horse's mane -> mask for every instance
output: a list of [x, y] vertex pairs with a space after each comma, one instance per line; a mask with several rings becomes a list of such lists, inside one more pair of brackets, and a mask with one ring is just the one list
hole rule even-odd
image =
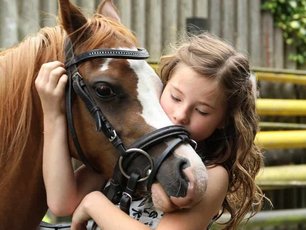
[[35, 96], [34, 87], [34, 81], [42, 63], [52, 60], [63, 60], [62, 50], [63, 30], [58, 26], [51, 28], [43, 28], [34, 36], [29, 36], [21, 43], [0, 53], [0, 99], [1, 103], [0, 110], [0, 127], [1, 131], [0, 138], [0, 163], [5, 164], [8, 159], [13, 160], [18, 160], [21, 153], [23, 153], [32, 128], [31, 123], [33, 115], [33, 101]]
[[[40, 107], [35, 106], [35, 100], [39, 105], [38, 96], [34, 85], [34, 81], [42, 64], [46, 62], [57, 60], [64, 61], [63, 43], [66, 36], [62, 26], [58, 25], [54, 27], [46, 27], [41, 29], [36, 35], [27, 37], [24, 41], [13, 47], [0, 52], [0, 100], [1, 104], [0, 109], [0, 166], [6, 164], [7, 160], [19, 161], [26, 147], [28, 139], [34, 128], [38, 128], [41, 134], [43, 133], [42, 122], [42, 112]], [[87, 38], [78, 46], [78, 50], [88, 50], [99, 47], [104, 42], [115, 38], [135, 45], [136, 40], [133, 34], [123, 26], [105, 18], [100, 15], [96, 15], [83, 27], [91, 30], [91, 36], [84, 36]], [[39, 118], [38, 121], [32, 121]]]

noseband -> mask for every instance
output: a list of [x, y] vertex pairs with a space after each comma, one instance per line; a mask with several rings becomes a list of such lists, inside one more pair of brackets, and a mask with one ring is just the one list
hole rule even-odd
[[[120, 155], [114, 170], [113, 178], [110, 180], [110, 184], [105, 192], [106, 196], [114, 203], [120, 203], [121, 209], [128, 213], [137, 182], [147, 181], [147, 187], [150, 188], [162, 163], [173, 150], [181, 143], [188, 143], [194, 146], [195, 142], [189, 138], [189, 133], [181, 126], [174, 125], [158, 129], [142, 137], [132, 144], [130, 148], [126, 148], [116, 131], [104, 115], [101, 109], [97, 104], [91, 95], [81, 75], [78, 71], [78, 64], [93, 58], [107, 58], [130, 59], [147, 59], [149, 55], [145, 49], [130, 50], [108, 49], [97, 49], [83, 53], [77, 56], [74, 56], [73, 45], [68, 37], [65, 44], [66, 67], [68, 78], [68, 85], [66, 93], [66, 108], [68, 128], [80, 159], [84, 164], [96, 171], [98, 170], [95, 166], [91, 164], [81, 148], [75, 128], [72, 111], [72, 99], [74, 95], [79, 96], [96, 122], [96, 130], [103, 133], [110, 141]], [[150, 168], [146, 176], [141, 178], [139, 174], [135, 173], [128, 175], [123, 163], [138, 155], [143, 155], [149, 162]], [[167, 138], [171, 138], [167, 147], [159, 157], [154, 161], [146, 151], [153, 146], [162, 142]], [[122, 178], [125, 178], [126, 184], [122, 186]]]

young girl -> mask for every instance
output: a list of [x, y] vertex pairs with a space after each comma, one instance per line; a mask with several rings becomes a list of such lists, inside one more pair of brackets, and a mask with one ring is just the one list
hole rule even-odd
[[[225, 212], [230, 213], [230, 218], [225, 225], [225, 229], [235, 229], [247, 213], [253, 215], [261, 209], [263, 195], [260, 189], [255, 183], [255, 177], [262, 163], [262, 154], [253, 142], [257, 131], [257, 117], [255, 111], [255, 95], [250, 73], [248, 60], [226, 43], [208, 34], [202, 34], [197, 36], [193, 36], [181, 44], [173, 54], [162, 58], [160, 66], [160, 75], [165, 86], [160, 101], [165, 112], [174, 124], [183, 125], [190, 133], [192, 138], [198, 142], [197, 152], [202, 158], [208, 170], [208, 183], [207, 190], [200, 203], [191, 208], [164, 213], [156, 229], [170, 229], [183, 230], [206, 229], [218, 214]], [[72, 229], [85, 229], [85, 225], [88, 219], [92, 218], [102, 229], [150, 229], [147, 225], [133, 219], [110, 202], [102, 193], [97, 191], [101, 186], [102, 177], [83, 167], [74, 174], [70, 159], [67, 145], [65, 113], [63, 104], [64, 89], [67, 79], [63, 65], [57, 61], [43, 65], [37, 78], [36, 85], [43, 106], [45, 134], [43, 166], [43, 174], [46, 187], [48, 204], [52, 212], [57, 215], [69, 215], [73, 213], [72, 224]], [[166, 207], [172, 205], [166, 194], [158, 194], [162, 206]]]

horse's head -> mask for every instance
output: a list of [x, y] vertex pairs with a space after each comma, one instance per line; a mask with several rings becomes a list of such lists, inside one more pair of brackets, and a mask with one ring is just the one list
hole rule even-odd
[[[188, 134], [182, 127], [173, 126], [159, 103], [159, 97], [163, 86], [159, 78], [151, 67], [143, 60], [147, 55], [145, 50], [137, 49], [136, 40], [130, 31], [120, 24], [118, 16], [110, 1], [105, 1], [99, 6], [97, 15], [90, 19], [86, 19], [84, 15], [73, 5], [67, 0], [60, 0], [60, 13], [61, 23], [68, 34], [66, 47], [67, 69], [70, 74], [70, 89], [73, 93], [68, 95], [66, 103], [70, 129], [75, 128], [77, 138], [71, 138], [70, 144], [71, 154], [111, 179], [114, 170], [114, 183], [137, 184], [137, 192], [142, 191], [154, 182], [158, 182], [169, 197], [179, 197], [179, 199], [173, 199], [173, 204], [181, 208], [189, 206], [199, 201], [205, 192], [207, 180], [206, 169], [200, 158], [190, 145]], [[83, 152], [81, 157], [76, 153]], [[70, 114], [70, 100], [72, 109]], [[128, 178], [128, 182], [124, 182]]]

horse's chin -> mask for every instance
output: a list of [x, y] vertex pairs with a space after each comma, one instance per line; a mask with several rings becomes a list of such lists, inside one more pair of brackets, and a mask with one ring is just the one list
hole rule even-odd
[[159, 183], [154, 183], [152, 186], [151, 190], [153, 203], [155, 207], [156, 208], [166, 213], [168, 212], [172, 212], [181, 209], [190, 208], [199, 203], [202, 197], [200, 194], [195, 194], [195, 190], [192, 187], [192, 185], [189, 186], [186, 196], [182, 197], [180, 197], [168, 196], [166, 192]]
[[153, 183], [151, 191], [152, 195], [152, 199], [155, 207], [165, 212], [169, 212], [180, 209], [190, 208], [199, 203], [203, 197], [206, 191], [207, 185], [208, 180], [206, 172], [203, 165], [200, 167], [196, 167], [196, 169], [189, 167], [182, 170], [182, 176], [177, 178], [173, 176], [171, 183], [162, 177], [157, 177], [157, 183]]

